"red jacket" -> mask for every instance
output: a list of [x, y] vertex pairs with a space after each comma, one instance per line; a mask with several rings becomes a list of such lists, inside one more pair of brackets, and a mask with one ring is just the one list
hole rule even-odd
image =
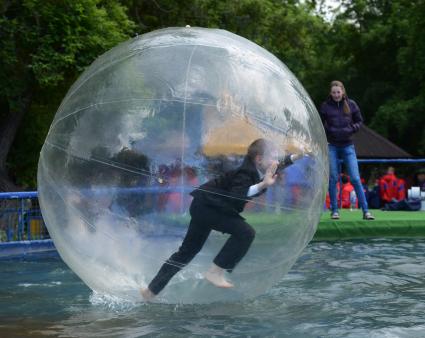
[[403, 179], [399, 179], [393, 174], [386, 174], [381, 178], [379, 182], [380, 190], [380, 195], [381, 199], [384, 203], [388, 203], [394, 200], [399, 201], [405, 199], [405, 183]]
[[[340, 188], [340, 184], [338, 181], [337, 186], [337, 199], [338, 207], [341, 208], [351, 208], [350, 195], [353, 190], [354, 192], [354, 188], [350, 181], [342, 185], [343, 186], [342, 191], [342, 195], [340, 195], [341, 193]], [[326, 204], [326, 208], [329, 209], [330, 207], [330, 198], [329, 193], [327, 193], [325, 202]], [[356, 197], [356, 205], [352, 207], [358, 208], [358, 201]]]

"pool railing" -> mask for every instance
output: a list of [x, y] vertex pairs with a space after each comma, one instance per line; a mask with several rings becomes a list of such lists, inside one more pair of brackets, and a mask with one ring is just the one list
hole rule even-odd
[[40, 207], [38, 201], [38, 195], [36, 191], [29, 192], [12, 192], [0, 193], [0, 242], [6, 242], [32, 240], [38, 240], [50, 238], [48, 232], [41, 214]]

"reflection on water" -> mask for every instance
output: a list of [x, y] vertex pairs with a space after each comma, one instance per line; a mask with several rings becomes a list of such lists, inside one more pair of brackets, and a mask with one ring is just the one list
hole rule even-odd
[[253, 300], [228, 304], [192, 305], [137, 304], [120, 302], [112, 298], [94, 294], [55, 256], [42, 256], [0, 261], [0, 335], [6, 337], [22, 336], [41, 337], [57, 336], [88, 337], [137, 337], [147, 335], [170, 337], [193, 336], [261, 336], [308, 337], [423, 337], [425, 333], [425, 262], [423, 258], [425, 250], [425, 240], [375, 240], [366, 242], [319, 242], [310, 244], [289, 274], [267, 294]]

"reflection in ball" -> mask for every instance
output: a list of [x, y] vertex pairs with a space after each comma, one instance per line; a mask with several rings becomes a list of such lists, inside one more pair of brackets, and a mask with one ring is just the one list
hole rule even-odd
[[236, 286], [230, 290], [217, 289], [201, 277], [229, 235], [215, 232], [211, 234], [202, 250], [190, 264], [178, 273], [160, 295], [158, 301], [170, 303], [195, 303], [244, 299], [264, 293], [288, 271], [314, 234], [323, 204], [328, 173], [325, 136], [318, 114], [306, 92], [291, 72], [274, 56], [248, 40], [222, 30], [185, 27], [160, 30], [124, 42], [98, 58], [81, 76], [68, 92], [57, 112], [41, 152], [38, 171], [39, 196], [43, 214], [51, 236], [62, 258], [88, 286], [97, 291], [130, 300], [140, 300], [139, 288], [147, 285], [162, 264], [179, 246], [188, 226], [189, 217], [190, 193], [195, 187], [239, 165], [250, 143], [257, 138], [270, 139], [282, 153], [312, 151], [313, 155], [305, 157], [289, 168], [279, 172], [278, 182], [260, 197], [248, 203], [242, 215], [256, 229], [256, 237], [248, 253], [229, 277]]

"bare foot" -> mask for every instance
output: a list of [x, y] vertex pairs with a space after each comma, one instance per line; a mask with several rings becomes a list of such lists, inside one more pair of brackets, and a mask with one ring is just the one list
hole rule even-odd
[[204, 274], [204, 278], [210, 282], [217, 287], [224, 288], [232, 288], [235, 286], [234, 285], [227, 281], [224, 277], [224, 270], [216, 265], [214, 263], [211, 268]]
[[139, 290], [143, 298], [146, 302], [152, 301], [155, 297], [156, 295], [148, 288], [143, 288]]

